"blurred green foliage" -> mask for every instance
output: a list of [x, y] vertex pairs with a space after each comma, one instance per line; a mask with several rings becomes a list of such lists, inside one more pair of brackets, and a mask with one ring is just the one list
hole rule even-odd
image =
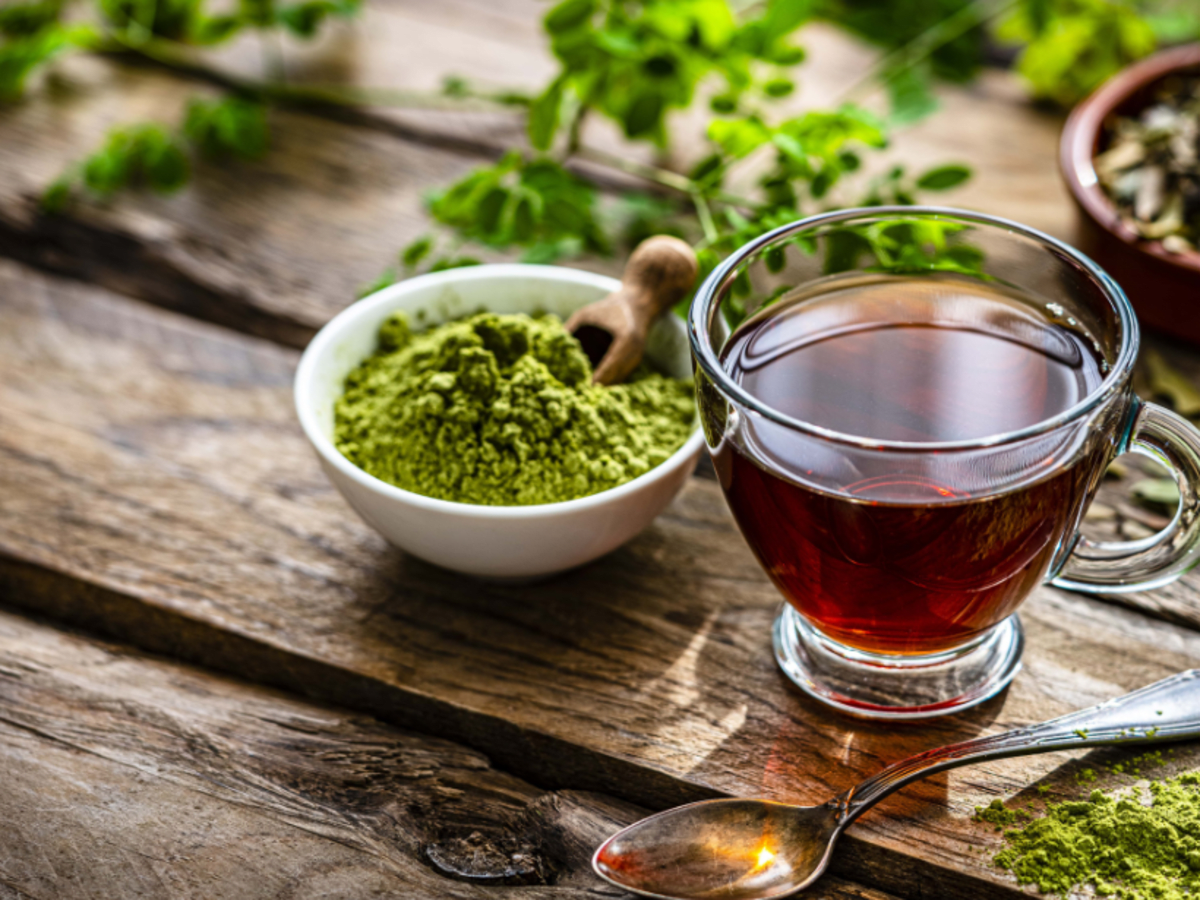
[[266, 109], [263, 104], [238, 97], [230, 97], [222, 100], [192, 100], [188, 105], [182, 131], [189, 142], [205, 157], [215, 160], [234, 158], [249, 160], [261, 158], [267, 152], [269, 137]]
[[977, 74], [984, 62], [986, 36], [984, 26], [986, 7], [982, 4], [960, 0], [818, 0], [816, 14], [821, 18], [841, 26], [873, 43], [889, 49], [901, 48], [921, 38], [950, 18], [962, 14], [967, 17], [956, 35], [935, 47], [927, 58], [927, 73], [938, 78], [959, 82], [968, 81]]
[[1033, 96], [1067, 107], [1079, 101], [1122, 67], [1153, 52], [1159, 46], [1200, 39], [1200, 4], [1193, 0], [818, 0], [817, 15], [892, 51], [932, 45], [916, 59], [898, 59], [899, 66], [881, 73], [894, 93], [927, 97], [932, 78], [963, 82], [975, 76], [990, 56], [1016, 55], [1015, 66], [1028, 83]]
[[[846, 200], [831, 193], [874, 152], [887, 147], [889, 129], [917, 120], [935, 110], [934, 80], [969, 81], [991, 56], [1015, 53], [1015, 64], [1036, 97], [1069, 106], [1124, 65], [1153, 51], [1163, 41], [1200, 36], [1200, 12], [1193, 0], [770, 0], [739, 16], [725, 0], [559, 0], [542, 23], [561, 68], [556, 76], [528, 106], [528, 133], [535, 154], [525, 161], [514, 153], [492, 169], [478, 170], [440, 196], [455, 198], [452, 215], [440, 198], [429, 209], [457, 242], [474, 239], [494, 247], [520, 246], [538, 259], [619, 245], [656, 230], [687, 236], [695, 242], [705, 271], [720, 257], [771, 228]], [[521, 166], [558, 167], [561, 184], [572, 183], [566, 168], [580, 146], [580, 124], [593, 113], [614, 121], [629, 139], [668, 148], [670, 133], [666, 118], [673, 109], [693, 109], [706, 97], [711, 117], [706, 131], [711, 151], [683, 178], [657, 179], [653, 171], [639, 173], [681, 195], [647, 215], [645, 202], [622, 234], [610, 227], [608, 240], [597, 239], [594, 198], [589, 196], [576, 208], [587, 232], [565, 224], [549, 234], [516, 225], [518, 212], [536, 207], [499, 183]], [[805, 56], [792, 34], [812, 18], [832, 22], [888, 50], [875, 73], [891, 99], [887, 119], [879, 119], [853, 104], [776, 121], [770, 103], [795, 91], [794, 68]], [[952, 190], [971, 176], [964, 165], [944, 165], [909, 179], [899, 165], [870, 180], [853, 201], [865, 205], [914, 203], [919, 192]], [[751, 156], [763, 171], [750, 196], [730, 196], [728, 173]], [[953, 267], [962, 261], [948, 256], [940, 261]]]
[[[480, 168], [430, 199], [429, 212], [441, 228], [418, 239], [403, 252], [396, 272], [446, 265], [467, 241], [499, 249], [519, 247], [528, 261], [548, 262], [578, 253], [626, 250], [651, 233], [679, 234], [695, 244], [704, 274], [741, 244], [804, 215], [851, 201], [873, 205], [913, 203], [918, 191], [948, 190], [970, 177], [964, 166], [945, 166], [910, 179], [898, 165], [870, 178], [864, 158], [885, 149], [896, 110], [888, 121], [855, 104], [783, 117], [774, 112], [779, 100], [795, 92], [795, 69], [806, 55], [792, 37], [799, 27], [823, 11], [817, 0], [768, 0], [740, 16], [723, 0], [562, 0], [545, 15], [544, 26], [560, 69], [544, 90], [529, 101], [527, 122], [532, 154], [511, 153], [494, 166]], [[646, 188], [605, 204], [571, 166], [580, 154], [594, 162], [580, 142], [580, 124], [593, 114], [612, 121], [627, 138], [662, 152], [670, 148], [669, 113], [707, 107], [707, 150], [686, 174], [638, 164], [627, 170], [649, 182]], [[752, 157], [760, 174], [749, 183], [737, 173]], [[466, 82], [456, 81], [451, 90], [464, 95], [472, 92]], [[843, 183], [853, 176], [856, 186], [843, 191]]]
[[[305, 39], [313, 37], [328, 17], [350, 18], [358, 12], [361, 0], [304, 0], [298, 3], [279, 3], [274, 0], [240, 0], [217, 15], [209, 14], [204, 0], [92, 0], [93, 20], [63, 17], [71, 0], [23, 0], [0, 5], [0, 102], [13, 102], [22, 95], [31, 72], [66, 52], [77, 49], [130, 52], [170, 45], [210, 46], [226, 42], [248, 28], [263, 33], [279, 28]], [[60, 211], [80, 188], [97, 199], [107, 199], [121, 189], [142, 187], [168, 194], [186, 185], [193, 168], [192, 155], [218, 161], [259, 159], [267, 152], [269, 140], [266, 96], [249, 96], [229, 95], [216, 100], [190, 100], [178, 130], [155, 123], [127, 125], [111, 130], [100, 148], [62, 174], [45, 192], [41, 204], [47, 212]]]
[[59, 177], [42, 195], [42, 209], [50, 213], [59, 212], [68, 204], [76, 190], [81, 189], [103, 201], [124, 188], [147, 188], [161, 194], [172, 194], [187, 183], [192, 171], [192, 152], [211, 159], [258, 159], [266, 150], [267, 133], [265, 107], [237, 96], [219, 100], [194, 100], [189, 103], [184, 124], [177, 132], [153, 123], [121, 127], [111, 130], [99, 149]]
[[[389, 274], [478, 263], [470, 245], [499, 250], [519, 247], [524, 260], [546, 262], [583, 253], [615, 253], [656, 231], [677, 234], [695, 243], [705, 270], [742, 243], [800, 216], [843, 205], [911, 204], [923, 193], [955, 189], [971, 176], [966, 166], [949, 164], [910, 176], [901, 165], [870, 164], [888, 145], [890, 131], [932, 113], [936, 80], [967, 81], [989, 60], [1009, 53], [1034, 96], [1068, 106], [1121, 66], [1162, 44], [1200, 37], [1200, 7], [1195, 0], [768, 0], [736, 5], [727, 0], [558, 0], [544, 14], [543, 27], [558, 70], [538, 92], [477, 91], [461, 78], [446, 79], [446, 97], [484, 99], [523, 111], [529, 145], [431, 195], [427, 204], [436, 229], [406, 247]], [[20, 98], [32, 73], [65, 53], [80, 50], [139, 52], [170, 63], [172, 46], [210, 47], [250, 30], [273, 50], [279, 32], [310, 39], [330, 19], [353, 17], [362, 0], [0, 0], [0, 103]], [[150, 123], [116, 128], [98, 150], [64, 174], [46, 193], [45, 208], [58, 210], [80, 189], [102, 199], [127, 186], [169, 192], [185, 184], [198, 159], [231, 161], [261, 158], [269, 146], [268, 107], [274, 98], [274, 74], [223, 99], [192, 101], [176, 129]], [[780, 102], [796, 94], [805, 52], [795, 39], [799, 28], [814, 19], [830, 22], [884, 49], [881, 62], [832, 109], [780, 113]], [[644, 160], [670, 158], [672, 113], [706, 116], [705, 146], [688, 172], [662, 169]], [[606, 119], [650, 154], [596, 155], [582, 140], [588, 118]], [[598, 165], [638, 180], [623, 196], [601, 194], [592, 178]], [[886, 89], [887, 112], [871, 114], [856, 101], [873, 86]], [[82, 9], [64, 16], [72, 1]]]
[[809, 15], [809, 0], [768, 0], [757, 15], [738, 21], [726, 0], [652, 0], [560, 0], [542, 20], [553, 52], [561, 64], [560, 74], [531, 107], [530, 138], [536, 149], [548, 150], [565, 100], [575, 110], [594, 110], [619, 124], [628, 138], [648, 138], [660, 147], [669, 143], [665, 119], [670, 110], [690, 107], [701, 83], [711, 82], [722, 111], [733, 112], [748, 92], [755, 91], [769, 97], [786, 96], [793, 88], [786, 70], [803, 59], [803, 51], [789, 42], [789, 36]]
[[999, 39], [1022, 47], [1016, 67], [1028, 82], [1034, 95], [1068, 107], [1084, 97], [1122, 67], [1153, 52], [1158, 42], [1155, 31], [1138, 3], [1115, 0], [1027, 0], [1001, 24], [996, 35]]

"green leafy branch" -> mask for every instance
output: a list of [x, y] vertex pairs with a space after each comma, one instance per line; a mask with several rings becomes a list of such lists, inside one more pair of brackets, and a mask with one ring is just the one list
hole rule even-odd
[[0, 7], [0, 103], [12, 102], [22, 96], [31, 74], [72, 50], [92, 48], [97, 42], [97, 32], [88, 25], [64, 24], [60, 21], [66, 0], [34, 0]]
[[1033, 96], [1066, 107], [1079, 101], [1124, 66], [1153, 52], [1157, 47], [1200, 39], [1200, 9], [1194, 0], [815, 0], [817, 16], [847, 29], [890, 51], [881, 62], [877, 73], [886, 84], [895, 104], [898, 97], [915, 112], [933, 103], [930, 88], [933, 78], [959, 82], [970, 81], [987, 61], [1012, 55]]
[[[795, 91], [794, 69], [805, 57], [791, 37], [813, 12], [809, 0], [770, 0], [747, 17], [738, 20], [725, 0], [562, 0], [547, 13], [543, 24], [561, 68], [553, 79], [526, 107], [530, 152], [514, 151], [430, 197], [428, 209], [440, 229], [415, 241], [400, 256], [405, 271], [475, 262], [478, 256], [462, 252], [468, 242], [497, 250], [522, 248], [524, 260], [544, 262], [581, 253], [606, 254], [655, 232], [677, 234], [695, 243], [704, 273], [742, 243], [805, 214], [838, 205], [835, 195], [844, 179], [866, 169], [864, 157], [888, 147], [889, 123], [855, 104], [783, 118], [772, 113], [777, 100]], [[612, 120], [630, 141], [665, 151], [671, 138], [666, 119], [671, 110], [693, 108], [705, 97], [710, 116], [705, 132], [709, 151], [686, 174], [602, 153], [584, 144], [581, 124], [592, 115]], [[970, 177], [965, 166], [945, 166], [910, 180], [901, 166], [864, 180], [855, 201], [864, 204], [913, 203], [918, 190], [950, 190]], [[581, 161], [617, 169], [646, 183], [618, 200], [603, 197], [578, 171]], [[736, 173], [753, 158], [767, 165], [748, 193]]]
[[[31, 0], [0, 6], [0, 102], [15, 102], [24, 92], [31, 74], [70, 51], [137, 52], [168, 65], [185, 66], [172, 47], [207, 47], [226, 42], [248, 28], [261, 33], [283, 29], [305, 39], [314, 36], [323, 22], [332, 17], [349, 18], [358, 12], [360, 0], [302, 0], [296, 3], [278, 3], [273, 0], [239, 0], [234, 11], [209, 16], [201, 0], [95, 0], [93, 22], [64, 22], [68, 0]], [[215, 159], [255, 159], [265, 154], [268, 143], [266, 104], [277, 96], [305, 95], [270, 81], [216, 101], [191, 100], [178, 131], [157, 123], [132, 124], [113, 129], [94, 153], [62, 174], [43, 194], [43, 207], [50, 212], [61, 210], [79, 188], [102, 200], [127, 187], [146, 187], [164, 194], [176, 191], [189, 181], [193, 154]]]
[[[436, 230], [409, 245], [380, 284], [405, 271], [473, 264], [484, 250], [520, 249], [525, 260], [544, 262], [577, 255], [613, 253], [654, 231], [682, 235], [695, 244], [705, 267], [763, 231], [813, 212], [846, 204], [912, 204], [920, 192], [952, 189], [970, 177], [965, 166], [940, 166], [912, 178], [901, 165], [885, 169], [874, 160], [888, 145], [891, 130], [932, 111], [931, 78], [966, 80], [978, 70], [996, 35], [1024, 47], [1017, 64], [1039, 94], [1065, 102], [1128, 59], [1147, 53], [1158, 42], [1200, 32], [1190, 7], [1150, 10], [1151, 0], [759, 0], [736, 13], [727, 0], [559, 0], [542, 22], [559, 71], [539, 92], [478, 92], [461, 79], [449, 79], [441, 102], [511, 106], [525, 116], [530, 149], [513, 151], [428, 198]], [[328, 19], [356, 15], [360, 0], [241, 0], [213, 15], [202, 0], [93, 0], [94, 22], [64, 24], [64, 0], [28, 0], [0, 7], [0, 100], [19, 96], [33, 72], [71, 50], [138, 53], [171, 68], [204, 67], [188, 49], [218, 45], [247, 30], [256, 32], [272, 56], [280, 32], [311, 38]], [[267, 149], [266, 108], [272, 104], [431, 104], [435, 99], [398, 91], [290, 86], [277, 63], [256, 84], [209, 72], [235, 92], [229, 101], [192, 106], [179, 130], [152, 123], [127, 125], [110, 133], [101, 148], [66, 173], [47, 192], [47, 209], [60, 208], [80, 188], [102, 199], [129, 185], [171, 192], [186, 183], [196, 154], [254, 159]], [[818, 18], [834, 22], [888, 48], [881, 60], [838, 108], [781, 117], [777, 101], [796, 92], [795, 71], [805, 54], [792, 38], [801, 25]], [[671, 113], [707, 107], [707, 153], [686, 173], [588, 146], [584, 138], [588, 119], [608, 119], [632, 142], [665, 159], [670, 143]], [[600, 192], [592, 175], [597, 167], [633, 176], [637, 185], [618, 197]], [[857, 104], [875, 86], [886, 87], [891, 112], [880, 118]]]

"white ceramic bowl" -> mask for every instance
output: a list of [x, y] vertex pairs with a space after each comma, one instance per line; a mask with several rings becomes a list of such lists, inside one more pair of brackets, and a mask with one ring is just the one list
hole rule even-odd
[[[616, 279], [565, 268], [527, 265], [486, 265], [430, 274], [398, 283], [351, 305], [322, 328], [303, 354], [295, 379], [295, 400], [300, 422], [331, 481], [360, 516], [396, 547], [437, 565], [482, 577], [524, 579], [544, 576], [579, 566], [613, 550], [646, 527], [673, 499], [691, 472], [703, 445], [699, 429], [667, 461], [628, 483], [594, 495], [555, 504], [496, 507], [449, 502], [413, 493], [376, 479], [347, 460], [332, 444], [334, 402], [342, 395], [345, 376], [376, 348], [379, 326], [393, 311], [406, 310], [416, 331], [481, 310], [505, 313], [546, 311], [565, 318], [574, 310], [617, 289]], [[663, 316], [650, 334], [646, 355], [667, 375], [691, 378], [690, 352], [684, 323], [676, 316]]]

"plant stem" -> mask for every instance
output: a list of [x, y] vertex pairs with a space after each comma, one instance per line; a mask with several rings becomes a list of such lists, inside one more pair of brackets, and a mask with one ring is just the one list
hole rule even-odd
[[934, 25], [907, 43], [884, 55], [841, 94], [843, 103], [860, 100], [879, 84], [884, 84], [929, 58], [934, 52], [964, 34], [972, 28], [991, 21], [1014, 8], [1021, 0], [975, 0]]
[[298, 105], [361, 107], [366, 106], [387, 106], [401, 108], [485, 111], [511, 108], [498, 103], [478, 98], [455, 98], [436, 93], [379, 88], [313, 84], [303, 85], [243, 79], [205, 65], [172, 41], [154, 38], [138, 43], [129, 41], [119, 34], [110, 34], [111, 44], [94, 48], [100, 53], [131, 53], [168, 68], [194, 75], [233, 91], [277, 102]]
[[626, 173], [689, 195], [695, 191], [697, 186], [691, 179], [672, 171], [621, 157], [597, 148], [583, 146], [578, 149], [577, 155], [583, 159], [613, 168]]
[[584, 122], [589, 111], [589, 107], [585, 103], [580, 103], [575, 110], [569, 129], [569, 134], [566, 152], [567, 157], [575, 154], [580, 150], [581, 144], [581, 133]]
[[[622, 157], [594, 147], [581, 146], [575, 155], [580, 158], [642, 179], [662, 186], [691, 197], [703, 193], [699, 184], [691, 179], [673, 171]], [[708, 193], [707, 197], [738, 208], [752, 210], [759, 208], [762, 204], [749, 198], [722, 191]]]
[[285, 85], [288, 80], [282, 38], [278, 30], [259, 29], [259, 34], [264, 52], [267, 81]]
[[705, 237], [706, 244], [716, 243], [720, 238], [708, 202], [701, 192], [696, 191], [692, 193], [691, 197]]
[[[205, 65], [172, 41], [156, 38], [133, 44], [117, 34], [111, 34], [111, 46], [97, 48], [99, 52], [132, 53], [168, 68], [193, 74], [233, 91], [269, 101], [300, 106], [340, 106], [344, 107], [385, 106], [400, 108], [491, 111], [511, 107], [478, 97], [458, 98], [437, 94], [390, 89], [333, 85], [304, 85], [243, 79]], [[723, 191], [705, 192], [697, 182], [677, 172], [622, 157], [581, 143], [581, 129], [588, 107], [581, 105], [572, 120], [568, 149], [575, 144], [569, 155], [659, 185], [686, 196], [696, 207], [708, 240], [718, 237], [710, 209], [713, 201], [751, 212], [763, 204], [749, 198]]]

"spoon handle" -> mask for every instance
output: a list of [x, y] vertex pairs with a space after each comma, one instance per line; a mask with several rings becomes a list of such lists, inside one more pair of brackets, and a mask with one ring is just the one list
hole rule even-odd
[[1158, 743], [1200, 736], [1200, 670], [1189, 670], [1096, 706], [1041, 723], [928, 751], [893, 764], [845, 793], [837, 801], [842, 810], [841, 823], [847, 824], [884, 797], [907, 784], [931, 774], [971, 763], [1058, 750], [1109, 745]]
[[698, 271], [697, 257], [690, 245], [676, 237], [665, 235], [656, 235], [641, 242], [631, 255], [622, 276], [622, 286], [619, 292], [643, 328], [647, 329], [654, 320], [681, 299], [693, 285]]

